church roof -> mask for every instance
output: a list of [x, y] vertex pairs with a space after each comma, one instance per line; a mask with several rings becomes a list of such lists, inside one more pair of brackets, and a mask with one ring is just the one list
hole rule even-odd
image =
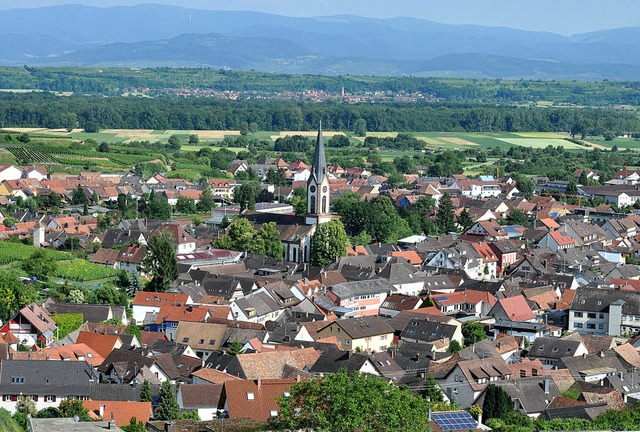
[[323, 138], [322, 130], [322, 126], [320, 123], [316, 144], [315, 150], [312, 162], [312, 176], [315, 176], [316, 183], [320, 184], [324, 178], [326, 170], [326, 159]]

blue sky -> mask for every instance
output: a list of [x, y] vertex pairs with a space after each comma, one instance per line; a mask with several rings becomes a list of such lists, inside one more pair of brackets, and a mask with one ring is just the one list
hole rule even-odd
[[[408, 16], [453, 24], [472, 24], [509, 27], [537, 31], [549, 31], [566, 35], [587, 32], [609, 28], [637, 26], [637, 20], [640, 10], [640, 2], [635, 0], [434, 0], [264, 0], [155, 0], [149, 2], [178, 5], [188, 7], [225, 10], [250, 10], [295, 16], [312, 16], [342, 14], [351, 14], [378, 17]], [[143, 3], [139, 0], [1, 0], [0, 9], [45, 6], [74, 3], [92, 6], [128, 5]]]

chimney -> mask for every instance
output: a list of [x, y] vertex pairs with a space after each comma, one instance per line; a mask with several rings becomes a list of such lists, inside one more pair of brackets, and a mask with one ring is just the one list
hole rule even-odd
[[618, 374], [621, 381], [624, 381], [624, 374], [623, 372], [619, 372], [619, 374]]
[[99, 408], [99, 415], [102, 420], [104, 417], [104, 415], [105, 405], [101, 404]]
[[168, 421], [164, 423], [164, 432], [176, 432], [177, 429], [176, 428], [175, 424], [172, 423], [174, 422]]
[[480, 412], [478, 416], [477, 423], [478, 421], [478, 428], [480, 428], [482, 424], [482, 412]]
[[262, 381], [259, 377], [256, 382], [257, 384], [257, 388], [260, 389], [261, 387], [261, 381]]
[[550, 391], [549, 389], [550, 385], [549, 378], [545, 378], [543, 381], [544, 385], [544, 389], [545, 395], [548, 395]]
[[431, 421], [432, 419], [432, 411], [430, 407], [429, 406], [428, 413], [428, 420]]

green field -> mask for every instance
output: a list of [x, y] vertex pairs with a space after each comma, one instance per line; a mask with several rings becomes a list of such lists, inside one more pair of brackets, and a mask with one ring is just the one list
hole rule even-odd
[[557, 147], [558, 146], [562, 146], [566, 149], [581, 150], [585, 149], [585, 147], [562, 139], [544, 138], [501, 138], [500, 140], [505, 142], [511, 145], [514, 145], [532, 148], [545, 148], [549, 146]]

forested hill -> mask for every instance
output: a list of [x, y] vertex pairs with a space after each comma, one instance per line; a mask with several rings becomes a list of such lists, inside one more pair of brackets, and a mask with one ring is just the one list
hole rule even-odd
[[234, 101], [218, 99], [162, 99], [121, 97], [101, 98], [86, 96], [59, 97], [49, 93], [30, 93], [24, 94], [0, 93], [0, 127], [85, 128], [91, 130], [102, 128], [131, 129], [230, 130], [244, 129], [253, 122], [258, 130], [315, 130], [320, 120], [327, 129], [352, 131], [357, 119], [365, 119], [368, 131], [460, 131], [477, 132], [500, 131], [570, 131], [578, 125], [583, 129], [618, 131], [640, 131], [640, 119], [633, 113], [619, 110], [472, 106], [436, 104], [422, 106], [414, 104], [388, 104], [384, 105], [364, 104], [349, 105], [328, 103], [310, 104], [269, 100]]

